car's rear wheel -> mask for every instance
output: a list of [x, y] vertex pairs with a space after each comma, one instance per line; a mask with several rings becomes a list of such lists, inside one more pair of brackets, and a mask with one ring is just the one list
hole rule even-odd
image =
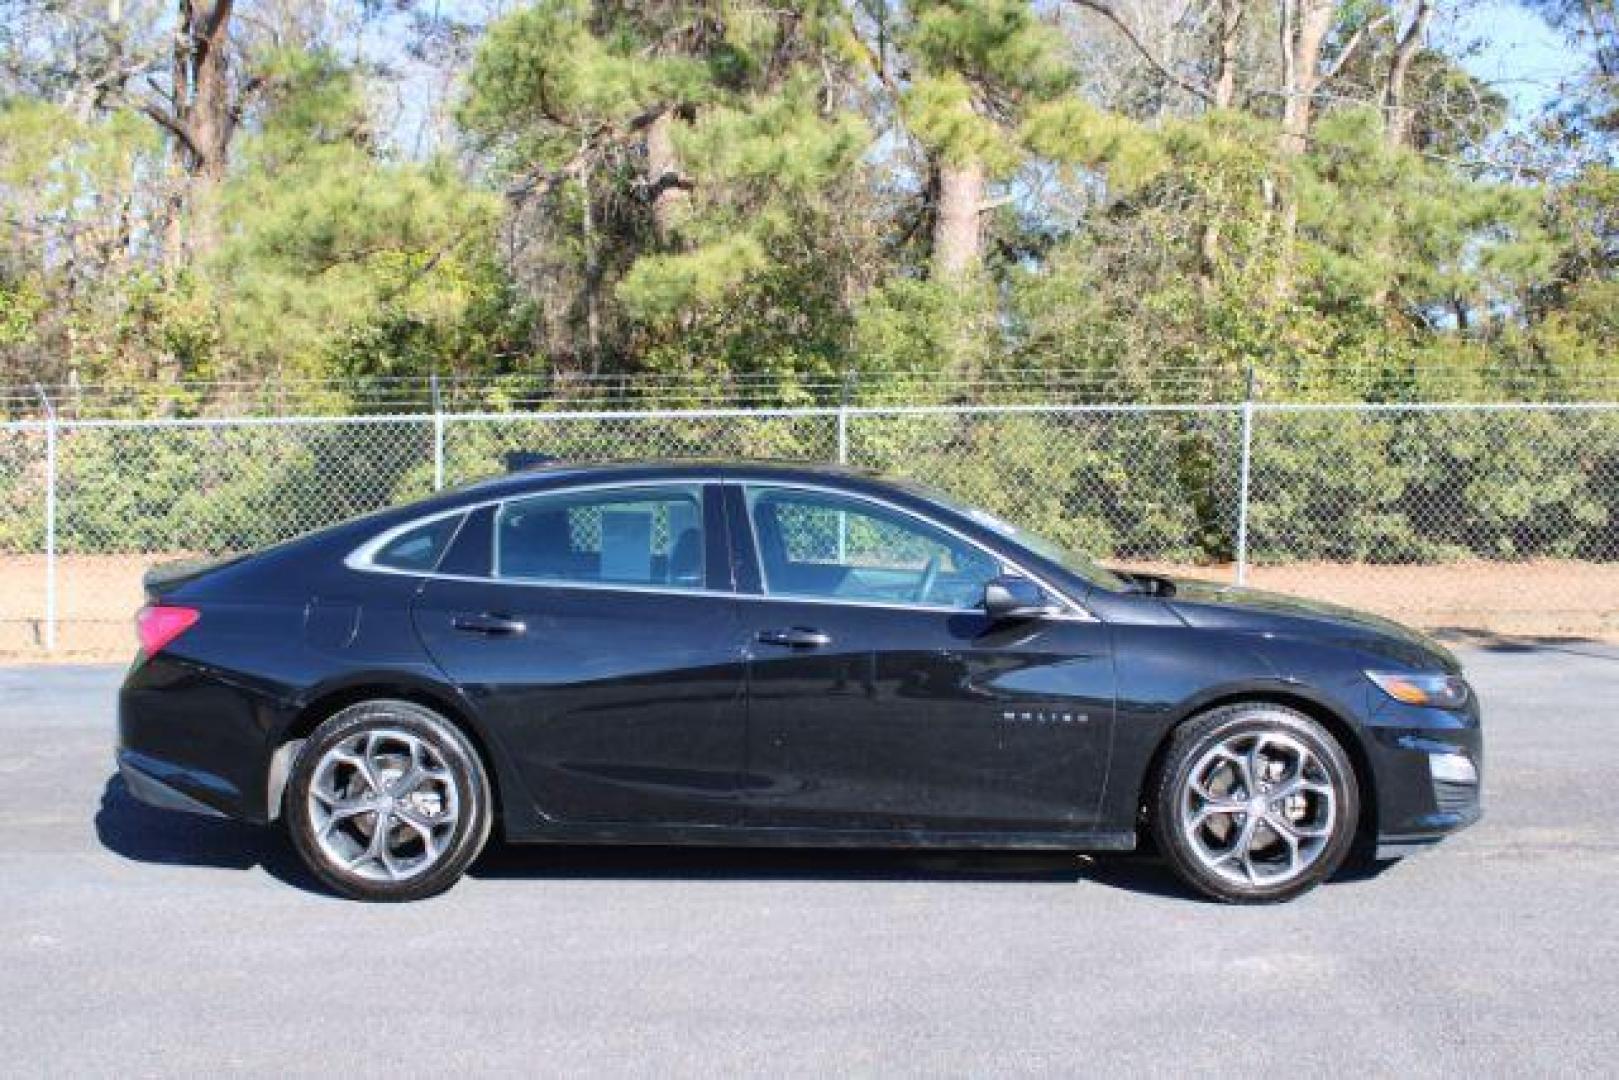
[[460, 730], [432, 709], [407, 701], [377, 700], [349, 706], [323, 722], [299, 750], [286, 791], [285, 817], [300, 856], [319, 879], [345, 896], [372, 901], [410, 901], [439, 893], [454, 884], [487, 843], [492, 817], [490, 784], [477, 752]]
[[1210, 897], [1229, 902], [1257, 903], [1287, 900], [1313, 888], [1337, 870], [1352, 846], [1359, 816], [1358, 788], [1352, 764], [1340, 744], [1316, 721], [1292, 709], [1266, 702], [1226, 706], [1188, 722], [1174, 733], [1149, 800], [1149, 814], [1158, 848], [1185, 882]]

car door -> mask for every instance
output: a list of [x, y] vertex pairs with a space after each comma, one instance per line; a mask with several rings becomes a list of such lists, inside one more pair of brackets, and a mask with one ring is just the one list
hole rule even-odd
[[475, 702], [523, 778], [538, 813], [554, 822], [726, 825], [740, 821], [739, 780], [745, 746], [744, 645], [717, 493], [701, 484], [663, 483], [563, 491], [517, 497], [474, 514], [441, 567], [453, 572], [428, 578], [414, 606], [414, 621], [429, 653]]
[[1008, 569], [996, 555], [910, 512], [851, 493], [776, 484], [742, 484], [726, 489], [735, 546], [749, 553], [750, 580], [740, 583], [744, 624], [750, 635], [747, 772], [758, 782], [749, 792], [747, 820], [750, 825], [964, 832], [1082, 830], [1095, 824], [1106, 774], [1114, 714], [1113, 672], [1107, 627], [1080, 612], [996, 622], [981, 609], [984, 586]]

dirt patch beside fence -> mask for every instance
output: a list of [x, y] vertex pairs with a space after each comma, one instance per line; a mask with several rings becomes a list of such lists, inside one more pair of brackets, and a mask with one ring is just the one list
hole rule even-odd
[[[1619, 563], [1589, 563], [1547, 560], [1523, 563], [1470, 562], [1416, 566], [1316, 563], [1250, 568], [1247, 584], [1252, 588], [1313, 598], [1370, 611], [1425, 630], [1518, 637], [1564, 637], [1619, 641]], [[1137, 564], [1142, 569], [1227, 583], [1235, 579], [1232, 567], [1183, 567]]]
[[[1592, 638], [1619, 642], [1619, 563], [1538, 562], [1522, 563], [1473, 562], [1428, 566], [1392, 566], [1314, 563], [1252, 568], [1248, 584], [1257, 588], [1326, 600], [1369, 610], [1424, 629], [1517, 637]], [[142, 601], [141, 574], [152, 565], [175, 556], [64, 556], [58, 561], [58, 648], [53, 655], [44, 651], [45, 563], [43, 556], [0, 556], [0, 661], [124, 662], [134, 651], [132, 616]], [[1230, 583], [1232, 568], [1134, 564], [1144, 569]]]

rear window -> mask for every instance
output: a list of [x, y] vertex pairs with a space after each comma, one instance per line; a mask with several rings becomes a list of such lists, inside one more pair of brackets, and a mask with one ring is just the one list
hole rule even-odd
[[454, 536], [461, 521], [461, 516], [451, 516], [419, 526], [400, 535], [381, 548], [372, 558], [373, 565], [409, 571], [429, 572], [434, 569]]

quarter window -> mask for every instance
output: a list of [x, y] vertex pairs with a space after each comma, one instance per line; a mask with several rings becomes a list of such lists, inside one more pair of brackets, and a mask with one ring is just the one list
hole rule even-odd
[[700, 487], [684, 485], [537, 496], [503, 504], [496, 518], [496, 576], [504, 578], [545, 581], [671, 586], [700, 588], [704, 583], [704, 544]]
[[966, 609], [980, 605], [985, 584], [1000, 573], [997, 561], [978, 549], [918, 519], [856, 499], [830, 494], [783, 488], [748, 487], [746, 494], [767, 592], [774, 595], [927, 605]]
[[454, 515], [413, 528], [386, 544], [370, 560], [374, 565], [395, 569], [427, 573], [434, 570], [461, 522], [461, 516]]

